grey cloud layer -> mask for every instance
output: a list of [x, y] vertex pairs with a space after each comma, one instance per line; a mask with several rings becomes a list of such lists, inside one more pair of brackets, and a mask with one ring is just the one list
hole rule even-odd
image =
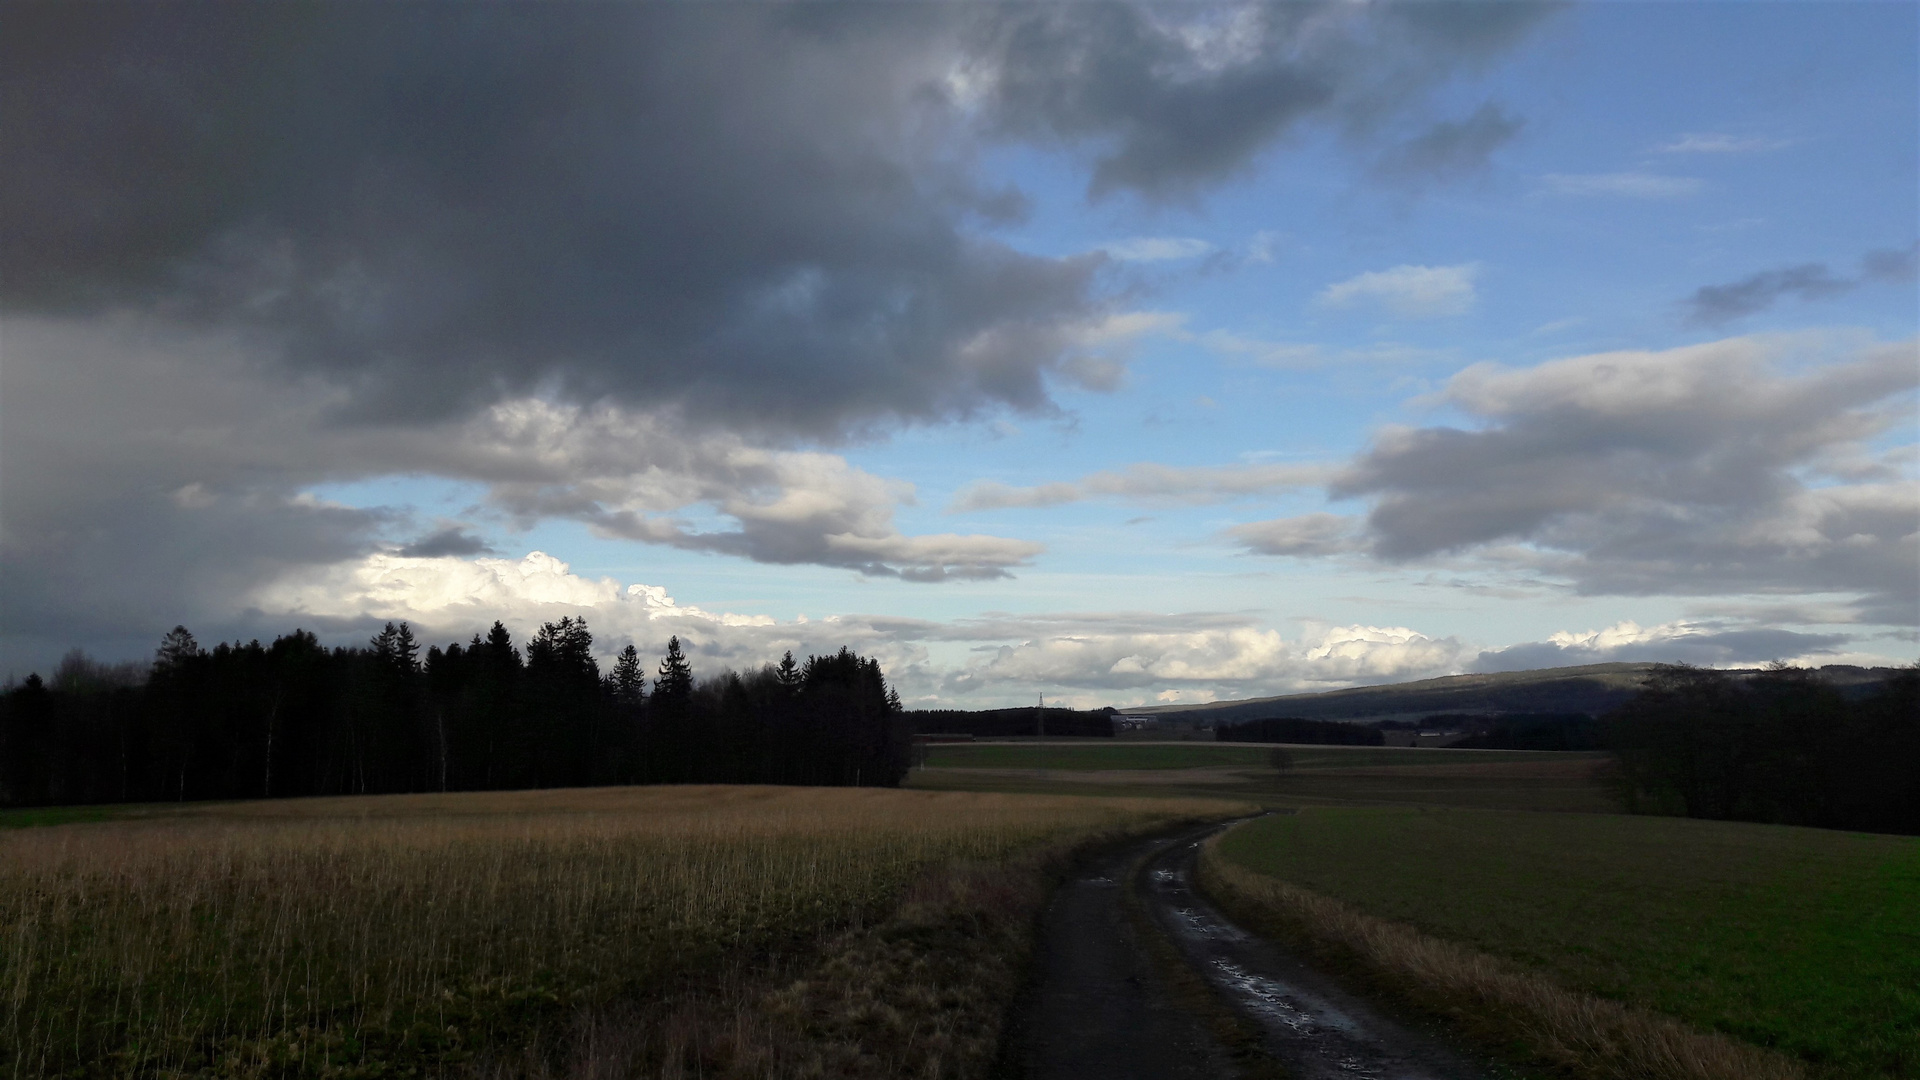
[[1524, 126], [1524, 120], [1509, 113], [1496, 103], [1488, 102], [1463, 120], [1437, 122], [1419, 135], [1392, 149], [1382, 156], [1377, 165], [1378, 171], [1391, 178], [1405, 180], [1424, 180], [1432, 177], [1451, 178], [1469, 175], [1485, 168], [1493, 152], [1515, 138]]
[[[401, 552], [418, 557], [483, 554], [483, 541], [455, 522], [423, 529], [398, 512], [356, 510], [301, 497], [300, 489], [327, 482], [410, 471], [482, 484], [478, 513], [501, 524], [571, 517], [605, 533], [776, 563], [811, 563], [915, 580], [1001, 576], [1037, 555], [1039, 544], [991, 536], [904, 536], [892, 516], [911, 488], [853, 468], [837, 455], [763, 449], [731, 433], [606, 406], [587, 408], [529, 399], [499, 403], [474, 416], [431, 422], [342, 424], [328, 414], [339, 397], [266, 375], [246, 342], [230, 334], [186, 334], [136, 317], [76, 322], [24, 317], [9, 319], [0, 394], [9, 407], [0, 435], [6, 482], [0, 491], [0, 654], [57, 656], [74, 644], [144, 652], [154, 634], [182, 621], [213, 631], [255, 633], [286, 629], [244, 614], [248, 597], [278, 578], [379, 551], [393, 532], [416, 538]], [[678, 515], [696, 506], [732, 519], [732, 529], [692, 529]]]
[[[1301, 120], [1322, 114], [1355, 134], [1378, 128], [1427, 88], [1515, 43], [1554, 7], [1544, 4], [1401, 4], [1361, 7], [1339, 4], [1293, 3], [1184, 8], [1081, 4], [1005, 9], [989, 31], [995, 45], [980, 68], [990, 76], [992, 123], [1001, 131], [1030, 138], [1043, 136], [1092, 147], [1094, 162], [1089, 191], [1095, 198], [1124, 190], [1158, 198], [1186, 196], [1193, 187], [1239, 170], [1274, 137]], [[1439, 147], [1443, 143], [1492, 145], [1504, 140], [1486, 130], [1498, 124], [1484, 110], [1460, 124], [1457, 134], [1437, 128], [1403, 160], [1404, 172], [1421, 168], [1453, 171], [1472, 146]]]
[[1862, 257], [1859, 277], [1835, 276], [1824, 263], [1811, 263], [1760, 272], [1735, 282], [1700, 287], [1686, 302], [1691, 322], [1703, 325], [1720, 325], [1740, 317], [1764, 311], [1789, 295], [1807, 302], [1847, 293], [1868, 282], [1912, 282], [1916, 274], [1916, 255], [1920, 253], [1920, 243], [1904, 249], [1873, 250]]
[[1145, 10], [1121, 5], [581, 5], [553, 8], [292, 4], [184, 7], [51, 5], [11, 9], [0, 61], [0, 126], [11, 154], [0, 179], [0, 298], [10, 310], [75, 313], [126, 304], [199, 322], [274, 330], [292, 369], [324, 373], [365, 415], [444, 415], [538, 388], [677, 409], [740, 427], [821, 435], [890, 419], [944, 419], [992, 405], [1045, 408], [1047, 377], [1072, 378], [1071, 332], [1104, 310], [1092, 284], [1097, 258], [1034, 258], [968, 232], [968, 221], [1019, 213], [1020, 193], [983, 189], [969, 164], [981, 133], [1091, 149], [1094, 189], [1178, 197], [1241, 168], [1286, 126], [1316, 116], [1353, 128], [1389, 118], [1451, 74], [1513, 43], [1546, 9], [1537, 5], [1269, 5]]
[[967, 214], [998, 212], [1005, 200], [973, 186], [963, 165], [948, 160], [942, 110], [914, 103], [950, 61], [946, 13], [910, 9], [752, 6], [586, 5], [558, 8], [295, 5], [15, 9], [6, 39], [4, 133], [13, 152], [0, 198], [7, 306], [69, 313], [125, 303], [212, 325], [245, 324], [280, 333], [285, 363], [348, 387], [362, 414], [438, 416], [539, 387], [685, 409], [734, 424], [818, 433], [886, 417], [942, 417], [994, 403], [1038, 409], [1069, 326], [1097, 312], [1088, 288], [1095, 261], [1036, 259], [961, 231]]
[[[821, 458], [781, 453], [999, 409], [1051, 411], [1050, 385], [1116, 386], [1121, 362], [1097, 353], [1117, 310], [1098, 255], [1035, 257], [993, 239], [981, 225], [1018, 219], [1026, 196], [982, 181], [979, 154], [1003, 139], [1088, 157], [1096, 192], [1182, 199], [1238, 172], [1294, 124], [1402, 131], [1435, 87], [1511, 46], [1549, 9], [1537, 5], [1300, 3], [1215, 7], [807, 4], [349, 5], [297, 1], [262, 5], [13, 5], [0, 12], [0, 307], [8, 332], [0, 640], [90, 642], [226, 613], [264, 579], [364, 554], [405, 522], [295, 498], [304, 485], [402, 473], [478, 480], [503, 514], [575, 517], [607, 533], [780, 563], [807, 562], [922, 580], [1001, 575], [1034, 556], [1036, 544], [985, 536], [902, 537], [890, 519], [901, 492]], [[738, 528], [695, 529], [673, 515], [696, 502], [733, 517]], [[419, 552], [465, 550], [474, 538], [414, 527]], [[513, 408], [559, 409], [512, 429]], [[614, 424], [612, 449], [582, 442]]]
[[975, 481], [958, 492], [946, 512], [959, 513], [998, 508], [1045, 507], [1102, 497], [1161, 504], [1205, 504], [1285, 491], [1324, 482], [1329, 470], [1316, 465], [1261, 465], [1181, 467], [1139, 462], [1122, 470], [1096, 472], [1073, 483], [1060, 482], [1019, 488], [994, 481]]
[[1514, 371], [1481, 364], [1454, 376], [1444, 397], [1484, 427], [1389, 428], [1335, 480], [1330, 492], [1372, 504], [1363, 521], [1322, 514], [1243, 525], [1231, 534], [1256, 553], [1303, 556], [1363, 552], [1392, 562], [1464, 553], [1572, 582], [1583, 592], [1628, 594], [1837, 593], [1859, 596], [1858, 618], [1909, 626], [1920, 613], [1920, 496], [1899, 451], [1884, 456], [1870, 449], [1872, 439], [1909, 416], [1920, 369], [1914, 343], [1878, 343], [1805, 337], [1736, 339], [1655, 353], [1601, 353]]
[[1619, 662], [1645, 662], [1682, 663], [1705, 666], [1759, 665], [1782, 659], [1830, 654], [1857, 640], [1850, 635], [1802, 633], [1778, 629], [1741, 629], [1709, 631], [1661, 638], [1657, 640], [1608, 646], [1531, 642], [1483, 652], [1471, 666], [1474, 671], [1523, 671], [1537, 668]]

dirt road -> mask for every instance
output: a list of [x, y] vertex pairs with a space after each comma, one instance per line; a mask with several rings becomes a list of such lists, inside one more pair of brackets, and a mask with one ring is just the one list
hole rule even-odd
[[[1002, 1075], [1037, 1080], [1234, 1077], [1243, 1069], [1203, 1015], [1209, 1008], [1228, 1007], [1259, 1032], [1260, 1046], [1285, 1072], [1299, 1080], [1479, 1080], [1484, 1072], [1426, 1035], [1409, 1029], [1280, 948], [1242, 931], [1191, 888], [1192, 862], [1208, 830], [1128, 848], [1099, 861], [1062, 887], [1045, 916], [1035, 982], [1017, 1011], [1002, 1062]], [[1167, 968], [1178, 962], [1205, 981], [1219, 1000], [1195, 1007], [1191, 996], [1178, 993], [1180, 974]], [[1123, 891], [1134, 890], [1149, 926], [1130, 916]], [[1143, 934], [1161, 933], [1172, 946], [1157, 958]]]

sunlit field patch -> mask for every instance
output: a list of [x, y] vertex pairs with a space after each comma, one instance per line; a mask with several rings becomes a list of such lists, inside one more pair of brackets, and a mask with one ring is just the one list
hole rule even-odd
[[1225, 805], [859, 789], [674, 787], [295, 800], [214, 806], [101, 823], [10, 829], [0, 836], [0, 1076], [131, 1075], [213, 1070], [234, 1075], [316, 1074], [403, 1065], [441, 1069], [506, 1038], [517, 1040], [578, 1008], [647, 997], [729, 961], [806, 953], [835, 932], [885, 918], [911, 880], [944, 863], [992, 863], [1042, 844], [1194, 813], [1221, 814]]

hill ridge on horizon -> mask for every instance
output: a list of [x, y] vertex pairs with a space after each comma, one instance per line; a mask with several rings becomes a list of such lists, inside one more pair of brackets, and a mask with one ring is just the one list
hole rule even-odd
[[[1130, 715], [1168, 716], [1204, 713], [1207, 720], [1240, 720], [1285, 715], [1311, 719], [1373, 720], [1452, 712], [1490, 714], [1526, 712], [1602, 713], [1620, 705], [1640, 689], [1647, 674], [1660, 664], [1623, 661], [1515, 671], [1465, 673], [1404, 682], [1205, 703], [1144, 706], [1117, 710]], [[1874, 673], [1894, 671], [1890, 668], [1863, 668], [1852, 665], [1829, 665], [1814, 669], [1843, 684], [1879, 681]], [[1728, 669], [1737, 674], [1753, 674], [1762, 668]]]

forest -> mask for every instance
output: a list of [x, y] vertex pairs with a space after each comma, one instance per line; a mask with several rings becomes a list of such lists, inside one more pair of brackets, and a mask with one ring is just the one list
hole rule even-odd
[[676, 636], [651, 679], [631, 644], [602, 672], [586, 621], [570, 617], [546, 624], [520, 649], [501, 622], [464, 645], [422, 648], [407, 624], [388, 624], [363, 647], [324, 647], [313, 633], [297, 629], [264, 646], [257, 641], [202, 648], [184, 626], [166, 635], [150, 668], [99, 665], [72, 653], [49, 682], [34, 675], [0, 695], [0, 804], [17, 806], [698, 782], [897, 786], [910, 764], [910, 730], [877, 662], [846, 650], [796, 663], [790, 652], [776, 665], [697, 680]]
[[1920, 833], [1920, 669], [1906, 668], [1865, 696], [1851, 697], [1807, 669], [1777, 668], [1742, 677], [1708, 668], [1657, 666], [1642, 692], [1603, 720], [1603, 740], [1618, 762], [1618, 788], [1631, 810], [1696, 817], [1883, 832]]
[[1222, 724], [1215, 731], [1220, 741], [1334, 745], [1384, 745], [1384, 737], [1376, 727], [1334, 720], [1320, 720], [1290, 717], [1278, 717]]
[[1113, 709], [1109, 707], [1090, 711], [1038, 706], [1034, 707], [970, 711], [966, 710], [916, 710], [906, 713], [916, 734], [962, 734], [985, 738], [998, 738], [1024, 736], [1067, 737], [1114, 737]]

